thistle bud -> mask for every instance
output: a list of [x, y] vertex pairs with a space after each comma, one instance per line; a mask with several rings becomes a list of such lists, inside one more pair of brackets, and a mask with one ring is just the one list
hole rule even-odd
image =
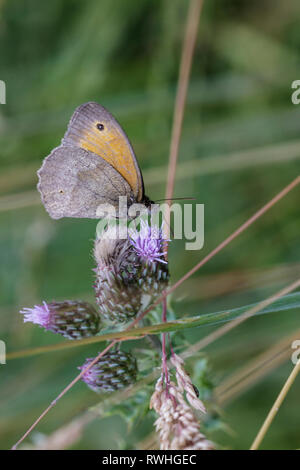
[[100, 329], [100, 320], [99, 315], [93, 306], [87, 302], [79, 301], [71, 301], [67, 301], [46, 303], [44, 301], [42, 305], [35, 305], [34, 308], [24, 308], [19, 312], [24, 315], [24, 322], [31, 322], [39, 325], [47, 330], [60, 334], [69, 339], [78, 339], [96, 335]]
[[[137, 363], [135, 358], [129, 353], [118, 351], [109, 352], [99, 359], [97, 363], [92, 366], [87, 372], [83, 374], [82, 379], [88, 386], [89, 388], [98, 393], [105, 392], [112, 392], [120, 389], [132, 384], [136, 381], [137, 369]], [[87, 358], [83, 366], [77, 367], [81, 370], [87, 367], [95, 358]]]

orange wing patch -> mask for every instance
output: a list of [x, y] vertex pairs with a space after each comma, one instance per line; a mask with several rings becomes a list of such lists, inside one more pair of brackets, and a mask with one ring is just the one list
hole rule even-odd
[[[135, 193], [136, 193], [139, 185], [138, 177], [132, 156], [131, 149], [123, 137], [118, 135], [118, 133], [113, 130], [106, 130], [99, 132], [98, 130], [99, 136], [94, 132], [87, 131], [83, 133], [83, 135], [78, 144], [83, 148], [99, 155], [110, 164], [124, 177]], [[96, 129], [97, 122], [95, 122], [95, 127]]]
[[[68, 129], [63, 140], [65, 144], [74, 143], [84, 149], [92, 152], [98, 155], [115, 168], [123, 177], [128, 183], [132, 189], [134, 194], [139, 202], [143, 196], [143, 186], [142, 177], [132, 148], [129, 141], [121, 127], [109, 112], [96, 103], [87, 103], [78, 108], [71, 119]], [[100, 131], [96, 126], [100, 124], [104, 126]]]

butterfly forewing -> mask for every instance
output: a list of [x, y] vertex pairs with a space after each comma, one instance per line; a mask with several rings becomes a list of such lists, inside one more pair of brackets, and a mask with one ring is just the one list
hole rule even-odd
[[125, 133], [114, 117], [103, 107], [95, 102], [89, 102], [78, 107], [75, 111], [71, 119], [66, 133], [62, 141], [62, 146], [77, 146], [94, 153], [114, 167], [127, 182], [131, 188], [135, 198], [138, 202], [142, 201], [144, 194], [144, 190], [142, 176], [135, 156], [131, 145]]

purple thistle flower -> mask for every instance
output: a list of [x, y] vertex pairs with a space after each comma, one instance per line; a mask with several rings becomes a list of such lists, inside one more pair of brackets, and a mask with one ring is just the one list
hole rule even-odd
[[95, 243], [94, 254], [97, 264], [95, 289], [96, 299], [101, 317], [113, 322], [124, 322], [137, 315], [146, 302], [155, 299], [167, 285], [169, 277], [168, 265], [164, 257], [164, 244], [167, 240], [163, 238], [162, 231], [157, 224], [150, 227], [147, 222], [141, 220], [139, 229], [130, 228], [127, 238], [115, 240], [108, 245], [106, 240], [97, 237]]
[[[105, 392], [111, 392], [125, 387], [135, 382], [137, 373], [137, 361], [132, 354], [120, 351], [116, 351], [112, 352], [108, 352], [95, 363], [89, 370], [85, 372], [81, 378], [81, 380], [85, 382], [89, 388], [98, 393]], [[84, 364], [77, 369], [82, 370], [89, 366], [95, 358], [87, 358]]]
[[24, 315], [24, 322], [31, 322], [40, 326], [54, 333], [58, 333], [69, 339], [77, 339], [94, 335], [98, 333], [101, 327], [99, 315], [93, 306], [87, 302], [66, 300], [66, 301], [46, 303], [45, 300], [42, 305], [36, 305], [32, 308], [24, 308], [19, 312]]
[[35, 305], [34, 308], [24, 308], [19, 312], [24, 315], [24, 322], [33, 322], [31, 323], [37, 324], [43, 327], [48, 330], [49, 329], [51, 329], [51, 314], [50, 309], [46, 302], [44, 300], [42, 305]]
[[[93, 366], [90, 369], [83, 374], [82, 379], [88, 386], [94, 386], [98, 378], [99, 374], [97, 367]], [[81, 370], [85, 369], [95, 358], [87, 358], [83, 366], [79, 366], [78, 369]]]
[[147, 263], [161, 262], [162, 263], [167, 264], [167, 262], [164, 258], [163, 243], [170, 240], [163, 240], [162, 230], [156, 226], [152, 227], [146, 222], [142, 220], [141, 222], [140, 231], [131, 231], [130, 237], [130, 241], [138, 255]]

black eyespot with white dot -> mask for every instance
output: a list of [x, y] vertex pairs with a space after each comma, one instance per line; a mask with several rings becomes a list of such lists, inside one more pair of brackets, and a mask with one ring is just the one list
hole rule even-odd
[[104, 129], [104, 125], [101, 123], [97, 123], [97, 125], [96, 126], [99, 131], [103, 131]]

